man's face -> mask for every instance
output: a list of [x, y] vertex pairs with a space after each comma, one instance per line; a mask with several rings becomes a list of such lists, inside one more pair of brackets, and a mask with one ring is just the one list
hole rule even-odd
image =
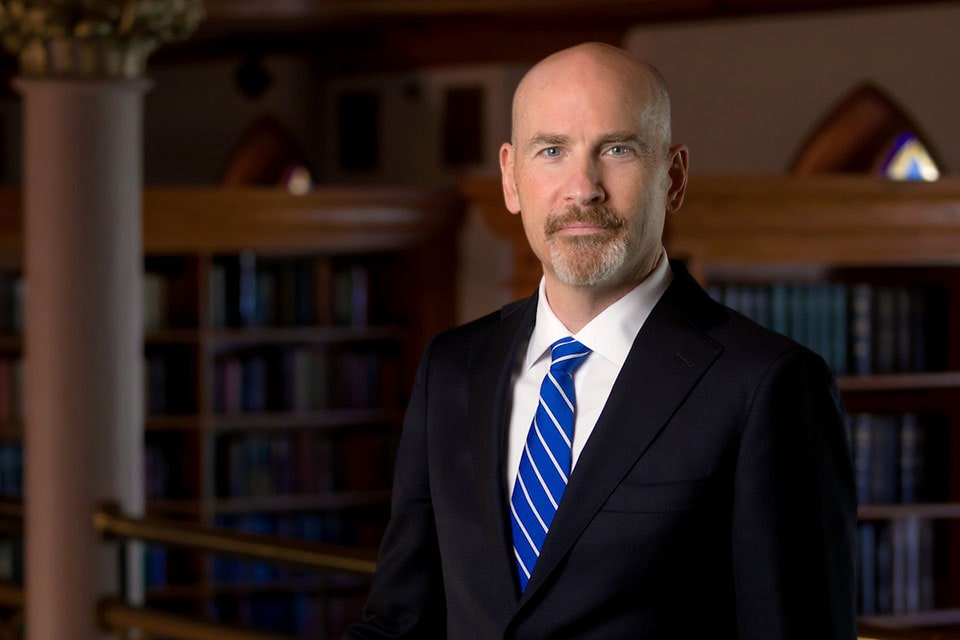
[[671, 181], [669, 173], [671, 157], [657, 110], [650, 107], [650, 83], [627, 82], [623, 77], [585, 61], [564, 66], [563, 71], [534, 77], [519, 95], [514, 115], [514, 144], [502, 147], [501, 160], [508, 210], [520, 213], [530, 245], [544, 266], [546, 276], [574, 286], [619, 287], [638, 282], [654, 268], [660, 256], [663, 227]]

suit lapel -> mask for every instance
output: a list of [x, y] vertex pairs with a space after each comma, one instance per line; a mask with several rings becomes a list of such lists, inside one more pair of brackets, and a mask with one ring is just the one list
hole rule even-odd
[[575, 542], [611, 493], [652, 443], [693, 387], [719, 354], [721, 348], [698, 329], [680, 309], [692, 301], [687, 296], [705, 295], [697, 286], [692, 292], [685, 272], [679, 272], [674, 283], [655, 308], [637, 336], [593, 432], [577, 463], [529, 583], [520, 601], [520, 607], [531, 598]]
[[515, 603], [517, 594], [506, 490], [504, 486], [504, 441], [512, 373], [520, 349], [529, 337], [536, 317], [536, 297], [505, 307], [500, 320], [491, 334], [473, 345], [468, 384], [471, 447], [474, 465], [474, 481], [487, 543], [494, 554], [492, 561], [499, 583], [496, 590], [505, 595], [511, 608]]

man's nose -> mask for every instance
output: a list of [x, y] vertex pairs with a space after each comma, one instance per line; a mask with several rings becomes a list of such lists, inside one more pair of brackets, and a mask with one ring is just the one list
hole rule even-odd
[[567, 200], [578, 205], [586, 205], [599, 204], [607, 198], [602, 184], [600, 172], [597, 162], [592, 159], [583, 161], [571, 163], [567, 183]]

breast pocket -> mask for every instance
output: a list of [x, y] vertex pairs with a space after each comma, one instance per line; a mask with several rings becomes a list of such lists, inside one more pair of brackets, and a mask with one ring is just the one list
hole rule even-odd
[[705, 481], [701, 479], [691, 480], [649, 483], [634, 483], [624, 482], [612, 493], [603, 507], [603, 511], [612, 512], [641, 513], [672, 513], [693, 510], [700, 504], [704, 489]]

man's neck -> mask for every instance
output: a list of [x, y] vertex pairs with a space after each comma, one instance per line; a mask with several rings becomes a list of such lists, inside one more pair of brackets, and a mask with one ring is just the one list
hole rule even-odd
[[556, 318], [574, 335], [605, 310], [635, 288], [642, 280], [633, 280], [614, 286], [591, 285], [587, 286], [575, 286], [564, 283], [545, 274], [545, 292], [548, 303]]
[[574, 335], [606, 309], [631, 291], [649, 277], [655, 271], [663, 258], [662, 254], [651, 268], [644, 273], [620, 281], [579, 286], [565, 283], [549, 272], [544, 274], [545, 293], [551, 309], [557, 318]]

